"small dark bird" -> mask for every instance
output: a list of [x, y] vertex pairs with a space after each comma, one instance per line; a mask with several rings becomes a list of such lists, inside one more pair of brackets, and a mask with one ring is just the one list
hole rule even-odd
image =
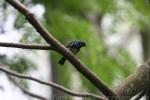
[[[80, 51], [80, 48], [86, 46], [86, 45], [83, 41], [79, 40], [74, 40], [76, 41], [72, 41], [68, 44], [67, 48], [75, 55]], [[58, 63], [61, 65], [63, 65], [65, 63], [66, 59], [65, 57], [62, 57], [59, 61]]]

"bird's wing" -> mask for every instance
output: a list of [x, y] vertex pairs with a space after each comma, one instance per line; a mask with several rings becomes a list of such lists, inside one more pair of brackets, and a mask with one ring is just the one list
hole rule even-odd
[[67, 46], [67, 48], [72, 47], [74, 47], [75, 41], [71, 41]]

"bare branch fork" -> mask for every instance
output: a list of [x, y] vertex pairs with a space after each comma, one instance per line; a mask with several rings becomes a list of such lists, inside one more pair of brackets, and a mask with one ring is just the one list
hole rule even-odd
[[105, 99], [101, 97], [94, 94], [86, 93], [79, 93], [73, 92], [66, 88], [60, 85], [56, 84], [52, 82], [45, 82], [41, 80], [34, 78], [33, 77], [22, 74], [9, 70], [5, 68], [7, 66], [0, 64], [0, 69], [1, 71], [6, 73], [6, 74], [14, 76], [20, 78], [31, 80], [39, 83], [45, 85], [50, 86], [59, 90], [65, 93], [73, 96], [82, 97], [86, 97], [93, 98], [98, 100], [102, 100]]
[[51, 35], [45, 28], [34, 16], [26, 7], [17, 0], [4, 0], [6, 1], [19, 11], [24, 15], [29, 22], [29, 23], [33, 25], [33, 26], [45, 40], [49, 44], [54, 47], [56, 51], [66, 57], [75, 68], [84, 76], [98, 89], [106, 96], [111, 99], [111, 97], [115, 97], [117, 98], [114, 98], [118, 100], [117, 95], [102, 82], [102, 80], [101, 80], [93, 73], [82, 63], [66, 48]]
[[47, 44], [44, 45], [40, 44], [42, 45], [36, 44], [29, 44], [15, 43], [10, 43], [0, 42], [0, 46], [5, 47], [11, 47], [16, 48], [29, 49], [33, 49], [46, 50], [53, 50], [55, 49], [51, 46]]

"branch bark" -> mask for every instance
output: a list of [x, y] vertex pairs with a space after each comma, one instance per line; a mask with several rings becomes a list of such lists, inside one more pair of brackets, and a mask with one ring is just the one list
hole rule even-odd
[[101, 97], [94, 94], [86, 93], [78, 93], [71, 91], [68, 89], [60, 85], [56, 84], [52, 82], [45, 82], [41, 80], [34, 78], [33, 77], [22, 74], [12, 71], [9, 70], [5, 68], [4, 69], [5, 65], [0, 64], [0, 69], [1, 71], [6, 73], [6, 74], [14, 76], [20, 78], [31, 80], [39, 83], [42, 84], [53, 87], [54, 88], [58, 89], [58, 90], [70, 95], [80, 97], [86, 97], [93, 98], [98, 100], [102, 100], [105, 99]]
[[93, 73], [82, 63], [66, 48], [51, 35], [45, 28], [34, 16], [26, 7], [17, 0], [4, 0], [6, 1], [19, 11], [24, 15], [29, 22], [29, 23], [33, 25], [33, 26], [45, 40], [48, 43], [53, 46], [56, 50], [57, 51], [68, 59], [75, 68], [84, 76], [96, 87], [106, 96], [109, 98], [114, 97], [116, 97], [115, 99], [119, 100], [118, 99], [116, 95], [116, 94], [103, 83], [102, 80], [101, 80]]
[[33, 49], [46, 50], [54, 50], [54, 48], [52, 46], [48, 45], [43, 45], [33, 44], [29, 44], [15, 43], [10, 43], [0, 42], [0, 46], [3, 47], [11, 47], [15, 48], [28, 49]]

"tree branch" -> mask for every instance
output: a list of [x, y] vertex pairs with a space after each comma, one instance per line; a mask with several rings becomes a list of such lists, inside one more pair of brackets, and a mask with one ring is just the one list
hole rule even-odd
[[98, 100], [102, 100], [105, 99], [101, 97], [94, 94], [86, 93], [78, 93], [71, 91], [68, 89], [63, 87], [63, 86], [50, 82], [45, 82], [38, 79], [34, 78], [33, 77], [18, 73], [17, 73], [13, 71], [7, 70], [9, 69], [3, 68], [6, 66], [1, 64], [0, 65], [0, 69], [1, 71], [6, 73], [7, 74], [20, 78], [26, 79], [38, 82], [38, 83], [53, 87], [54, 88], [58, 89], [58, 90], [70, 95], [80, 97], [84, 97], [93, 98]]
[[48, 45], [43, 45], [33, 44], [29, 44], [15, 43], [10, 43], [0, 42], [0, 46], [3, 47], [11, 47], [16, 48], [29, 49], [33, 49], [46, 50], [54, 50], [54, 48], [52, 46]]
[[143, 89], [147, 89], [150, 83], [149, 77], [150, 73], [150, 57], [144, 64], [139, 67], [138, 68], [136, 72], [132, 74], [119, 86], [118, 87], [116, 90], [116, 92], [118, 95], [118, 96], [131, 98], [133, 96], [137, 94], [143, 90]]
[[28, 95], [35, 98], [42, 100], [49, 100], [47, 98], [40, 96], [36, 94], [32, 93], [24, 88], [18, 83], [20, 82], [17, 82], [14, 78], [9, 75], [6, 74], [8, 77], [14, 84], [15, 85], [19, 88], [20, 88], [21, 91], [27, 95]]
[[82, 63], [66, 48], [51, 35], [48, 31], [34, 16], [26, 7], [17, 0], [4, 0], [6, 1], [19, 11], [24, 15], [29, 22], [29, 23], [33, 25], [33, 26], [45, 40], [46, 41], [55, 48], [57, 52], [58, 52], [67, 58], [76, 69], [84, 76], [98, 89], [106, 96], [109, 98], [114, 97], [116, 97], [115, 100], [117, 99], [118, 100], [118, 99], [115, 93], [110, 89], [106, 86], [107, 85], [103, 83], [102, 80], [101, 80], [93, 73]]

